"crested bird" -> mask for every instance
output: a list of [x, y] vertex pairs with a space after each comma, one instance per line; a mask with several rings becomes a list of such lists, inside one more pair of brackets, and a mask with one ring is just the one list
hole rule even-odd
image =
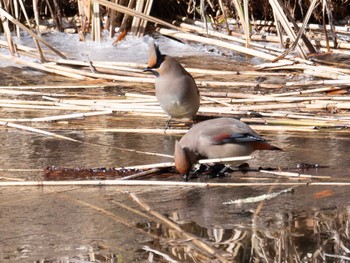
[[200, 104], [199, 92], [194, 79], [176, 59], [170, 56], [161, 54], [160, 50], [152, 39], [149, 43], [149, 53], [148, 66], [144, 71], [150, 71], [156, 76], [155, 85], [155, 89], [156, 97], [161, 107], [167, 114], [169, 117], [165, 130], [169, 127], [172, 118], [187, 118], [193, 121], [198, 111]]
[[183, 175], [185, 180], [188, 180], [188, 175], [194, 163], [200, 159], [206, 159], [244, 156], [252, 154], [256, 150], [283, 150], [270, 144], [246, 124], [234, 118], [218, 118], [208, 120], [195, 124], [180, 140], [175, 142], [174, 158], [176, 169]]

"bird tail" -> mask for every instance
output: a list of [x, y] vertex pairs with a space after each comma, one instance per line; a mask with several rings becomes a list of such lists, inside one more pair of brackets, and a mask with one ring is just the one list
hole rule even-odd
[[257, 150], [273, 150], [284, 151], [284, 150], [280, 148], [263, 141], [256, 141], [258, 142], [254, 142], [254, 148]]

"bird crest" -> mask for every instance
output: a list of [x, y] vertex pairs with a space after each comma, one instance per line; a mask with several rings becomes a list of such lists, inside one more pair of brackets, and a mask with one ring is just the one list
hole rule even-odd
[[155, 43], [153, 39], [149, 41], [149, 51], [148, 68], [150, 69], [155, 68], [159, 68], [161, 63], [165, 60], [164, 59], [165, 55], [162, 55], [160, 51], [158, 46]]

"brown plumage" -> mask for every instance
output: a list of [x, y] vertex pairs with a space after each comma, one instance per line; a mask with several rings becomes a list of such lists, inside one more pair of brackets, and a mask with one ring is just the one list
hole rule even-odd
[[151, 71], [156, 76], [155, 85], [155, 90], [157, 99], [161, 107], [169, 116], [169, 120], [167, 126], [169, 125], [169, 121], [173, 118], [187, 118], [193, 120], [198, 111], [200, 104], [199, 92], [196, 84], [193, 78], [175, 58], [166, 55], [162, 55], [153, 40], [149, 42], [149, 55], [148, 66], [145, 71]]
[[180, 141], [176, 141], [175, 146], [174, 157], [175, 165], [178, 171], [187, 178], [192, 165], [199, 159], [214, 158], [221, 158], [243, 156], [250, 155], [256, 150], [281, 150], [281, 149], [270, 144], [253, 130], [246, 124], [236, 119], [230, 118], [218, 118], [201, 122], [195, 125], [182, 137]]

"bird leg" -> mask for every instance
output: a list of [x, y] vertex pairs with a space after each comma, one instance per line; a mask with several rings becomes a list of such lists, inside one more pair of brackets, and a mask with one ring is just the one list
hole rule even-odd
[[171, 123], [172, 119], [170, 116], [169, 119], [167, 121], [166, 126], [164, 130], [164, 132], [169, 128], [171, 127]]
[[183, 180], [186, 182], [190, 181], [189, 180], [189, 173], [183, 175]]
[[192, 123], [191, 127], [193, 127], [195, 124], [195, 116], [193, 116], [192, 119]]
[[242, 172], [246, 172], [250, 171], [250, 167], [248, 163], [243, 163], [238, 166], [238, 170]]

